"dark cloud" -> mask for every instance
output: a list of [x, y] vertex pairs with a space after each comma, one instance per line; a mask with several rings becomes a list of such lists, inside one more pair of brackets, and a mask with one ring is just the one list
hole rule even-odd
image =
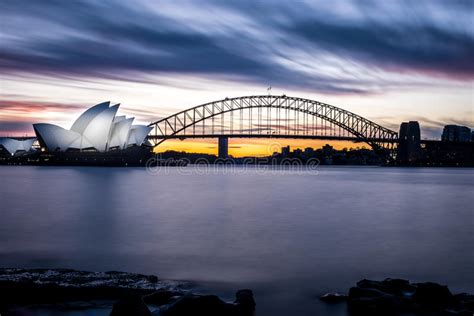
[[[0, 69], [10, 72], [21, 72], [54, 75], [78, 75], [134, 81], [143, 80], [137, 73], [172, 73], [231, 76], [240, 76], [249, 80], [259, 81], [264, 76], [272, 72], [269, 65], [260, 62], [250, 55], [236, 53], [231, 45], [219, 44], [219, 39], [203, 32], [197, 32], [188, 27], [181, 27], [183, 22], [171, 18], [124, 6], [117, 2], [105, 2], [105, 5], [87, 1], [24, 3], [13, 1], [5, 1], [0, 8], [4, 15], [17, 16], [22, 23], [28, 23], [52, 35], [61, 34], [57, 36], [46, 36], [35, 34], [18, 34], [18, 30], [10, 25], [2, 27], [1, 31], [10, 35], [19, 35], [20, 39], [13, 45], [4, 46], [0, 51]], [[135, 72], [132, 76], [128, 72]]]
[[390, 70], [425, 72], [463, 78], [474, 78], [474, 38], [468, 34], [422, 25], [412, 27], [388, 26], [375, 23], [370, 23], [361, 25], [333, 24], [329, 21], [313, 21], [297, 22], [288, 29], [291, 33], [308, 41], [318, 48], [343, 56], [364, 62], [368, 66], [373, 65]]
[[[139, 1], [35, 1], [5, 0], [0, 3], [0, 31], [4, 39], [0, 51], [0, 69], [5, 72], [43, 74], [58, 76], [76, 76], [137, 81], [146, 80], [139, 74], [186, 74], [207, 76], [305, 89], [326, 93], [372, 93], [387, 83], [362, 79], [356, 74], [340, 75], [317, 71], [303, 71], [280, 61], [284, 59], [304, 65], [304, 61], [286, 51], [285, 47], [317, 57], [322, 53], [340, 60], [360, 63], [369, 68], [374, 67], [393, 72], [416, 72], [441, 75], [460, 80], [472, 79], [474, 75], [474, 42], [468, 21], [457, 21], [456, 26], [420, 16], [395, 16], [393, 24], [370, 18], [370, 14], [376, 15], [385, 14], [371, 9], [372, 2], [347, 2], [362, 11], [369, 12], [369, 19], [345, 19], [343, 14], [325, 16], [327, 8], [321, 2], [321, 9], [305, 5], [293, 6], [283, 3], [241, 1], [237, 2], [203, 1], [198, 4], [186, 2], [173, 3], [182, 11], [177, 15], [164, 10], [173, 5], [169, 2], [154, 2], [155, 6], [162, 6], [163, 10], [152, 10]], [[452, 14], [472, 9], [471, 2], [434, 2], [431, 13], [448, 12]], [[230, 16], [222, 16], [222, 21], [228, 21], [228, 28], [206, 24], [206, 17], [214, 18], [217, 12], [228, 12]], [[208, 12], [199, 23], [193, 18], [199, 6], [205, 7]], [[412, 3], [399, 2], [400, 7], [408, 6]], [[241, 21], [252, 23], [253, 28]], [[430, 10], [425, 14], [430, 18]]]
[[[135, 71], [152, 72], [157, 71], [179, 73], [223, 73], [252, 75], [263, 69], [262, 65], [243, 56], [237, 56], [228, 51], [217, 46], [208, 38], [197, 34], [195, 35], [179, 33], [160, 33], [138, 26], [125, 26], [122, 33], [116, 33], [120, 30], [114, 30], [110, 35], [121, 35], [121, 39], [116, 42], [112, 42], [96, 38], [68, 38], [57, 41], [30, 43], [27, 50], [6, 49], [0, 52], [0, 67], [6, 70], [45, 72], [55, 72], [73, 74], [81, 74], [106, 75], [109, 70], [112, 77], [115, 71], [124, 72], [128, 70]], [[146, 45], [147, 51], [141, 52], [133, 51], [140, 45]], [[119, 43], [126, 40], [127, 44]]]

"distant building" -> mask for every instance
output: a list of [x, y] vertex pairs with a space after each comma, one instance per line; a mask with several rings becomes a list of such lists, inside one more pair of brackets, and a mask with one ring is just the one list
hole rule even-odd
[[331, 145], [327, 144], [322, 147], [322, 151], [324, 156], [331, 156], [333, 152], [334, 148]]
[[402, 163], [407, 164], [416, 162], [421, 156], [421, 145], [420, 140], [421, 136], [419, 123], [416, 121], [411, 121], [407, 122], [403, 122], [400, 126], [399, 137], [399, 141], [397, 155], [397, 160]]
[[442, 141], [447, 142], [468, 142], [472, 141], [473, 135], [471, 132], [471, 129], [465, 126], [453, 125], [446, 125], [443, 130], [442, 137], [441, 136]]
[[333, 163], [333, 156], [335, 152], [334, 148], [330, 145], [329, 144], [325, 144], [321, 149], [322, 156], [321, 157], [323, 164], [330, 165], [334, 164]]
[[290, 152], [290, 146], [284, 146], [286, 147], [282, 147], [281, 150], [281, 155], [284, 156], [289, 156]]
[[308, 147], [304, 149], [304, 155], [308, 157], [310, 157], [314, 155], [314, 149], [312, 147]]
[[301, 149], [298, 148], [294, 150], [293, 153], [295, 156], [301, 156], [303, 152]]

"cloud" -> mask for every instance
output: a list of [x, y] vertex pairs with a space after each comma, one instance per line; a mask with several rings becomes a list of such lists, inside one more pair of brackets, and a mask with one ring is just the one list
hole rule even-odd
[[[59, 103], [34, 101], [27, 99], [18, 99], [14, 100], [4, 99], [0, 99], [0, 135], [12, 132], [16, 133], [18, 132], [33, 133], [32, 124], [40, 122], [48, 122], [56, 118], [58, 125], [69, 127], [75, 119], [89, 107], [95, 104]], [[138, 122], [146, 124], [157, 119], [156, 113], [152, 109], [128, 108], [122, 105], [119, 110], [119, 114], [135, 118], [135, 122]]]
[[325, 50], [346, 58], [355, 60], [365, 63], [368, 67], [374, 65], [389, 71], [425, 72], [431, 74], [443, 75], [458, 78], [474, 79], [474, 64], [471, 59], [474, 54], [474, 38], [466, 33], [457, 32], [432, 26], [420, 25], [411, 27], [389, 26], [376, 23], [359, 24], [355, 25], [347, 24], [335, 24], [328, 21], [309, 20], [297, 22], [288, 29], [291, 33], [313, 44], [315, 48]]
[[474, 127], [474, 120], [469, 118], [471, 117], [468, 114], [465, 119], [461, 119], [453, 117], [443, 117], [437, 120], [422, 116], [416, 117], [412, 117], [411, 120], [419, 121], [420, 125], [421, 133], [422, 138], [433, 139], [440, 139], [443, 129], [445, 125], [453, 124], [470, 127], [468, 128]]
[[[346, 93], [372, 93], [395, 84], [370, 73], [379, 69], [389, 73], [417, 73], [428, 76], [434, 74], [457, 80], [465, 80], [474, 78], [474, 65], [471, 61], [474, 51], [474, 42], [468, 19], [462, 13], [473, 7], [467, 2], [433, 2], [424, 15], [419, 14], [427, 5], [401, 3], [388, 5], [390, 12], [370, 1], [337, 3], [331, 7], [322, 2], [302, 3], [297, 6], [267, 1], [256, 3], [247, 1], [227, 2], [205, 1], [197, 3], [187, 2], [157, 2], [152, 4], [136, 0], [128, 2], [110, 1], [56, 1], [38, 2], [5, 0], [0, 3], [2, 47], [0, 51], [0, 69], [5, 72], [118, 79], [132, 81], [145, 80], [140, 74], [161, 74], [167, 76], [178, 74], [200, 75], [259, 84], [270, 84], [335, 94]], [[457, 21], [452, 23], [431, 17], [444, 15]], [[353, 64], [362, 65], [362, 69], [348, 69]], [[416, 16], [404, 14], [413, 7]], [[362, 15], [370, 9], [372, 16]], [[386, 19], [378, 19], [376, 15], [383, 15]], [[324, 60], [324, 68], [317, 64]]]
[[2, 137], [5, 136], [22, 136], [27, 135], [31, 136], [33, 131], [32, 124], [31, 122], [17, 121], [7, 121], [0, 119], [0, 134]]
[[83, 105], [73, 104], [67, 104], [48, 102], [39, 102], [24, 100], [0, 100], [0, 110], [2, 110], [2, 116], [9, 112], [26, 113], [34, 113], [50, 111], [55, 111], [74, 110], [83, 109], [84, 107]]
[[6, 100], [0, 99], [0, 135], [5, 136], [13, 136], [34, 135], [33, 131], [32, 124], [44, 121], [47, 121], [54, 117], [66, 118], [69, 113], [81, 111], [84, 107], [77, 104], [67, 104], [48, 102], [36, 102], [28, 100]]

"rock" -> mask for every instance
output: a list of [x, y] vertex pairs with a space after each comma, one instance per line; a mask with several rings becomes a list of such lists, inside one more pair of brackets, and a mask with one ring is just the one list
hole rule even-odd
[[[153, 315], [168, 316], [183, 316], [187, 315], [198, 316], [250, 316], [254, 315], [256, 304], [251, 290], [246, 289], [237, 291], [234, 303], [227, 303], [213, 295], [186, 295], [182, 292], [183, 286], [188, 284], [183, 282], [160, 280], [156, 276], [128, 273], [118, 271], [98, 272], [92, 272], [67, 269], [20, 269], [0, 268], [0, 315], [9, 315], [16, 306], [22, 307], [37, 304], [54, 306], [66, 310], [81, 310], [110, 307], [110, 301], [118, 300], [113, 306], [110, 316], [149, 316]], [[151, 313], [146, 304], [160, 305], [160, 309]]]
[[358, 288], [363, 288], [376, 289], [380, 291], [384, 291], [385, 288], [382, 282], [380, 281], [376, 281], [365, 279], [364, 279], [356, 283]]
[[452, 293], [450, 291], [447, 286], [444, 286], [436, 283], [430, 282], [420, 283], [415, 284], [416, 290], [413, 296], [414, 301], [418, 304], [420, 304], [422, 309], [427, 309], [431, 310], [438, 309], [448, 306], [454, 302]]
[[179, 297], [184, 295], [182, 292], [166, 290], [160, 290], [158, 291], [148, 295], [144, 296], [143, 299], [146, 304], [153, 304], [159, 306], [169, 304], [174, 298]]
[[364, 316], [394, 315], [400, 312], [401, 310], [400, 302], [393, 296], [389, 294], [386, 294], [379, 297], [364, 297], [356, 299], [350, 300], [348, 305], [349, 309], [351, 315]]
[[352, 287], [349, 292], [349, 300], [354, 299], [368, 297], [368, 298], [379, 297], [380, 297], [386, 294], [385, 293], [379, 290], [374, 288], [370, 288]]
[[354, 287], [350, 289], [349, 294], [348, 305], [351, 315], [393, 315], [402, 310], [402, 303], [394, 295], [386, 293], [374, 288], [368, 288]]
[[139, 294], [143, 295], [150, 294], [162, 288], [179, 288], [185, 283], [170, 281], [160, 280], [155, 276], [121, 272], [117, 271], [101, 272], [94, 272], [65, 269], [26, 269], [0, 268], [0, 296], [10, 303], [22, 304], [41, 303], [50, 303], [79, 300], [89, 301], [92, 300], [117, 300], [126, 295], [131, 294]]
[[251, 316], [254, 315], [256, 305], [253, 294], [252, 290], [248, 289], [241, 289], [243, 290], [239, 290], [235, 293], [236, 298], [234, 302], [236, 309], [237, 315], [247, 316]]
[[348, 300], [346, 299], [349, 297], [346, 295], [335, 292], [331, 293], [327, 293], [321, 296], [320, 295], [320, 300], [330, 303], [337, 303]]
[[464, 309], [470, 311], [473, 315], [474, 313], [474, 295], [469, 294], [465, 293], [461, 293], [453, 296], [454, 304], [457, 308], [462, 310]]
[[150, 276], [146, 276], [147, 280], [151, 283], [157, 283], [159, 280], [157, 276], [153, 275], [148, 275]]
[[214, 316], [233, 315], [234, 310], [232, 305], [226, 303], [214, 295], [193, 295], [189, 294], [180, 298], [166, 307], [160, 310], [160, 315], [165, 316]]
[[236, 291], [236, 298], [233, 304], [224, 302], [221, 299], [214, 295], [198, 295], [188, 294], [183, 296], [160, 310], [160, 315], [163, 316], [239, 316], [254, 316], [256, 304], [255, 302], [252, 291], [248, 289]]
[[410, 284], [408, 280], [387, 278], [383, 281], [376, 281], [364, 279], [358, 282], [357, 281], [357, 286], [361, 288], [369, 288], [376, 289], [383, 292], [399, 296], [410, 296], [414, 294], [416, 288]]
[[139, 316], [151, 316], [151, 312], [145, 304], [142, 299], [139, 295], [128, 295], [121, 299], [113, 305], [113, 308], [109, 316], [132, 316], [130, 315]]
[[441, 311], [441, 316], [472, 316], [473, 314], [472, 312], [465, 310], [459, 311], [448, 309]]
[[385, 292], [399, 296], [412, 296], [415, 292], [416, 288], [410, 284], [409, 280], [386, 278], [382, 283], [385, 289], [384, 292]]
[[[351, 288], [347, 299], [349, 310], [352, 315], [396, 315], [403, 313], [425, 315], [450, 316], [474, 316], [474, 295], [464, 293], [453, 295], [447, 286], [431, 282], [411, 284], [408, 280], [388, 278], [382, 281], [377, 281], [364, 279], [358, 282], [356, 287]], [[332, 292], [322, 296], [321, 300], [331, 302], [334, 297]]]

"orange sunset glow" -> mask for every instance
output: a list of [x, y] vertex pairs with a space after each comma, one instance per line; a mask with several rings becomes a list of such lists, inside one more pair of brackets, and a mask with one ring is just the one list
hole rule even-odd
[[[317, 149], [328, 143], [338, 150], [345, 148], [368, 147], [363, 143], [356, 143], [348, 141], [337, 141], [313, 140], [289, 139], [251, 139], [229, 138], [229, 154], [234, 157], [238, 157], [253, 156], [262, 157], [271, 155], [275, 152], [280, 152], [281, 148], [289, 145], [292, 150], [297, 149], [303, 149], [310, 147]], [[179, 140], [172, 139], [164, 142], [154, 149], [156, 153], [164, 152], [169, 150], [180, 151], [191, 153], [196, 153], [217, 154], [217, 140], [211, 139], [201, 139]]]

